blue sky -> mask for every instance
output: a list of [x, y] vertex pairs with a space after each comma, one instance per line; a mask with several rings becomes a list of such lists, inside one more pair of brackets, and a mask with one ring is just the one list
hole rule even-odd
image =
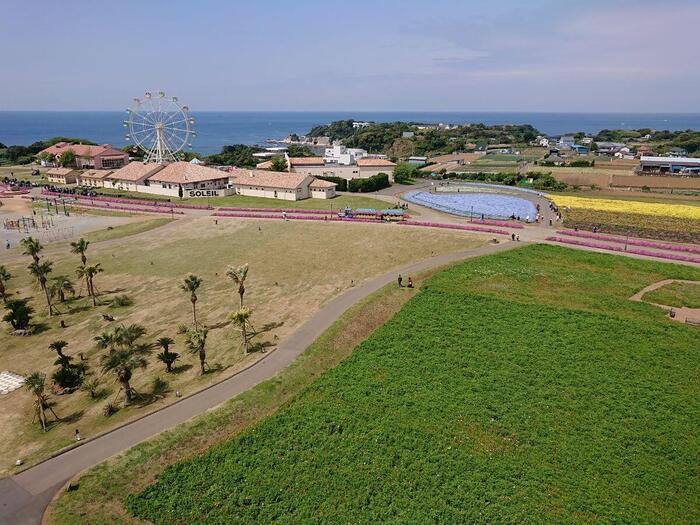
[[700, 112], [700, 45], [696, 44], [700, 15], [700, 1], [678, 0], [499, 1], [327, 0], [246, 2], [215, 0], [166, 1], [0, 0], [0, 109], [120, 110], [146, 89], [176, 94], [196, 110], [273, 110], [562, 111]]

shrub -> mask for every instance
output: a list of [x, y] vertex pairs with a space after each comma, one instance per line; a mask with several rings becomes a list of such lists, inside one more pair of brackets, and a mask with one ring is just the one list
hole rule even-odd
[[419, 173], [417, 166], [407, 163], [398, 163], [395, 168], [393, 174], [395, 183], [404, 183], [408, 182], [412, 179], [417, 177]]
[[351, 179], [348, 185], [348, 190], [351, 192], [357, 192], [364, 193], [376, 191], [391, 186], [388, 175], [384, 173], [380, 173], [365, 179]]
[[111, 402], [109, 402], [104, 405], [102, 412], [105, 417], [109, 417], [114, 414], [118, 411], [118, 406]]
[[114, 297], [110, 303], [110, 308], [115, 308], [131, 306], [133, 302], [129, 296], [125, 295], [119, 295]]
[[28, 329], [34, 309], [28, 304], [28, 299], [15, 299], [7, 301], [5, 308], [8, 312], [4, 315], [3, 320], [11, 325], [14, 330], [24, 330]]
[[323, 180], [337, 184], [336, 191], [347, 191], [348, 187], [348, 182], [345, 178], [330, 176], [316, 176], [317, 179]]

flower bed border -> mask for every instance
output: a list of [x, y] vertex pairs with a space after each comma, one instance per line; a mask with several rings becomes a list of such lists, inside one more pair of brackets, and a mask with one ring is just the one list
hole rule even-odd
[[679, 261], [690, 262], [700, 264], [700, 258], [673, 253], [654, 252], [647, 250], [643, 250], [634, 248], [625, 250], [624, 247], [610, 245], [588, 241], [557, 236], [551, 236], [546, 238], [547, 241], [555, 242], [591, 248], [602, 249], [602, 250], [640, 255]]

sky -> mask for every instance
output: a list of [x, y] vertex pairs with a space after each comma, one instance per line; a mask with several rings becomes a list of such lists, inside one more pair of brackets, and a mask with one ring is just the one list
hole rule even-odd
[[176, 0], [120, 1], [83, 0], [0, 0], [0, 110], [121, 110], [148, 89], [174, 95], [197, 111], [527, 111], [580, 112], [700, 112], [700, 45], [696, 44], [700, 15], [699, 0], [557, 0], [487, 1], [429, 0], [306, 0], [298, 1]]

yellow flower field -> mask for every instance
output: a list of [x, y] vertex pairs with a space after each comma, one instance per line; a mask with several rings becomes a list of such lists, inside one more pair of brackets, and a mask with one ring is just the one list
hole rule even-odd
[[605, 199], [597, 199], [568, 196], [550, 195], [557, 206], [573, 208], [624, 213], [630, 213], [671, 217], [700, 220], [700, 206], [695, 206], [676, 204], [664, 204], [633, 201]]

